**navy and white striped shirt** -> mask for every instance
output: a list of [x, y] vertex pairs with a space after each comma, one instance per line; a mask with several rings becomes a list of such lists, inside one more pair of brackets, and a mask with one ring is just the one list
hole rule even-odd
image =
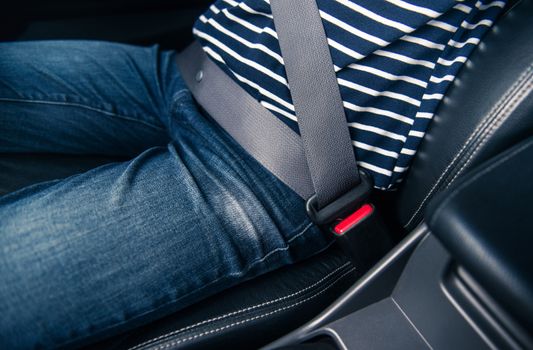
[[[448, 86], [504, 7], [505, 1], [483, 0], [317, 0], [335, 69], [358, 164], [372, 174], [377, 188], [390, 189], [402, 179]], [[197, 22], [193, 30], [208, 55], [264, 106], [294, 130], [298, 129], [276, 33], [268, 0], [218, 0]]]

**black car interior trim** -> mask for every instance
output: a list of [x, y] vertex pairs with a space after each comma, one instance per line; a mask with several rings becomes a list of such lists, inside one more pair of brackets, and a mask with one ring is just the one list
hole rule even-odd
[[[532, 64], [533, 48], [531, 41], [533, 30], [530, 19], [533, 12], [533, 3], [529, 0], [523, 0], [508, 4], [508, 9], [496, 22], [493, 28], [482, 39], [480, 45], [470, 56], [467, 62], [461, 69], [440, 104], [403, 182], [393, 197], [390, 212], [406, 230], [411, 230], [422, 221], [426, 205], [434, 195], [445, 189], [446, 185], [471, 155], [474, 147], [468, 146], [463, 161], [451, 167], [455, 170], [443, 176], [448, 182], [437, 181], [473, 132], [481, 123], [487, 127], [484, 123], [491, 110], [496, 110], [495, 106], [528, 68]], [[533, 105], [533, 99], [525, 98], [511, 110], [505, 120], [479, 148], [462, 172], [464, 173], [529, 136], [533, 127], [533, 119], [529, 114]], [[438, 186], [422, 206], [420, 204], [428, 194], [436, 182]], [[482, 137], [477, 134], [474, 145], [478, 144]], [[420, 207], [413, 220], [413, 213]]]
[[336, 320], [346, 316], [363, 308], [367, 305], [375, 303], [387, 297], [393, 290], [410, 257], [421, 240], [429, 234], [429, 229], [425, 224], [421, 224], [399, 243], [374, 266], [369, 270], [341, 296], [331, 305], [313, 319], [300, 327], [277, 340], [265, 346], [263, 349], [270, 350], [281, 348], [290, 344], [296, 344], [307, 340], [316, 336], [314, 332], [318, 329], [327, 329], [327, 325]]
[[317, 291], [306, 298], [280, 307], [276, 309], [247, 318], [227, 324], [215, 328], [207, 329], [201, 331], [184, 337], [173, 337], [158, 345], [154, 349], [151, 345], [139, 347], [141, 349], [148, 349], [159, 350], [167, 348], [208, 335], [214, 334], [238, 325], [242, 325], [252, 321], [266, 317], [308, 302], [325, 292], [339, 281], [355, 270], [355, 267], [353, 267], [321, 289]]
[[[351, 265], [351, 262], [346, 262], [312, 284], [305, 287], [290, 294], [270, 300], [251, 306], [242, 309], [204, 320], [157, 337], [130, 348], [129, 350], [135, 350], [164, 339], [168, 339], [168, 337], [181, 333], [190, 329], [195, 328], [236, 315], [263, 307], [288, 299], [292, 298], [314, 288], [339, 271]], [[349, 270], [345, 271], [342, 275], [332, 282], [328, 282], [331, 284], [336, 282], [344, 277], [349, 273], [354, 271], [356, 268], [352, 266]]]
[[533, 137], [527, 140], [498, 156], [488, 165], [466, 177], [443, 198], [442, 194], [428, 209], [428, 224], [441, 242], [454, 256], [458, 262], [496, 300], [528, 329], [533, 329], [533, 275], [529, 269], [533, 263], [529, 249], [533, 241], [531, 233], [531, 208], [530, 201], [533, 196], [533, 167], [522, 167], [533, 159]]
[[[369, 301], [361, 307], [350, 307], [349, 299], [356, 303], [362, 299], [352, 290], [335, 305], [346, 310], [332, 318], [324, 314], [264, 349], [273, 349], [285, 345], [302, 343], [311, 338], [326, 334], [332, 328], [347, 348], [389, 349], [391, 340], [397, 348], [532, 348], [533, 337], [529, 334], [533, 323], [533, 277], [531, 269], [533, 258], [528, 252], [531, 245], [531, 207], [528, 203], [533, 196], [533, 168], [524, 169], [522, 165], [533, 159], [533, 136], [512, 148], [480, 165], [433, 201], [429, 210], [429, 230], [425, 229], [422, 238], [406, 264], [402, 266], [402, 272], [392, 288], [379, 287], [387, 296], [378, 301]], [[375, 275], [365, 277], [379, 285], [384, 279], [383, 275]], [[390, 262], [385, 259], [379, 265], [384, 266]]]
[[493, 108], [472, 133], [468, 138], [452, 160], [445, 169], [416, 209], [409, 220], [405, 225], [406, 227], [410, 225], [438, 188], [448, 188], [464, 171], [470, 164], [481, 148], [495, 132], [507, 119], [526, 97], [530, 94], [533, 87], [533, 64], [526, 68], [522, 74], [494, 106]]

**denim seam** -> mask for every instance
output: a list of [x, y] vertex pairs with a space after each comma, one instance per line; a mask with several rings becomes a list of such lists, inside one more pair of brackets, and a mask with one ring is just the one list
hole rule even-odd
[[287, 245], [283, 247], [279, 247], [274, 249], [261, 258], [250, 263], [249, 267], [250, 267], [258, 263], [260, 263], [267, 259], [269, 256], [280, 251], [285, 251], [289, 249], [290, 247], [290, 243], [305, 233], [313, 224], [314, 223], [309, 223], [301, 232], [291, 238], [287, 241]]
[[154, 45], [151, 49], [152, 49], [152, 53], [155, 57], [151, 60], [152, 62], [153, 75], [155, 78], [155, 82], [157, 89], [161, 95], [163, 95], [163, 91], [161, 87], [160, 80], [160, 76], [158, 73], [159, 71], [158, 66], [160, 65], [158, 51], [159, 53], [159, 47], [158, 45]]
[[79, 103], [56, 101], [52, 101], [28, 99], [4, 98], [0, 97], [0, 102], [30, 103], [43, 104], [55, 105], [72, 107], [76, 107], [93, 111], [101, 113], [108, 116], [114, 117], [125, 120], [142, 124], [158, 130], [165, 130], [164, 128], [153, 124], [146, 121], [108, 111], [98, 108]]
[[182, 119], [184, 118], [171, 118], [178, 113], [179, 106], [180, 107], [184, 105], [185, 104], [180, 102], [180, 98], [184, 95], [190, 91], [186, 88], [183, 88], [174, 93], [171, 99], [169, 107], [168, 116], [168, 125], [171, 125], [171, 122], [176, 122], [180, 124], [184, 124], [188, 125], [192, 124], [189, 121], [185, 120]]
[[206, 324], [221, 320], [225, 318], [233, 316], [259, 308], [273, 304], [301, 294], [315, 287], [342, 269], [351, 264], [351, 262], [349, 261], [333, 270], [319, 280], [304, 288], [290, 294], [258, 304], [234, 311], [196, 323], [157, 337], [137, 345], [128, 350], [134, 350], [169, 337]]
[[[145, 315], [161, 309], [166, 307], [170, 304], [178, 302], [183, 299], [191, 295], [200, 290], [204, 289], [217, 282], [225, 278], [243, 276], [259, 263], [263, 261], [273, 253], [286, 250], [290, 248], [290, 243], [295, 239], [305, 233], [312, 225], [310, 222], [302, 231], [287, 241], [286, 247], [281, 248], [277, 248], [267, 253], [264, 257], [259, 259], [252, 262], [244, 269], [239, 273], [231, 273], [221, 276], [210, 282], [185, 294], [178, 298], [167, 302], [154, 309], [149, 310], [142, 313], [133, 317], [114, 324], [108, 327], [104, 328], [93, 334], [97, 334], [121, 325], [125, 323], [139, 318]], [[54, 346], [61, 347], [66, 346], [78, 340], [83, 339], [83, 337], [78, 337], [56, 345]], [[330, 242], [328, 246], [332, 244], [334, 242]]]
[[204, 336], [209, 335], [243, 324], [272, 315], [279, 312], [287, 310], [307, 302], [313, 299], [326, 291], [346, 276], [354, 271], [356, 267], [353, 267], [338, 278], [328, 285], [323, 289], [312, 295], [300, 301], [287, 305], [266, 313], [262, 314], [243, 320], [239, 321], [217, 328], [184, 338], [179, 339], [166, 344], [162, 344], [152, 349], [153, 350], [160, 350], [169, 348], [188, 341], [200, 338]]
[[173, 94], [171, 101], [171, 106], [172, 112], [175, 112], [175, 107], [177, 107], [182, 105], [184, 104], [179, 101], [182, 96], [189, 92], [190, 91], [186, 88], [184, 88], [177, 91], [177, 92]]

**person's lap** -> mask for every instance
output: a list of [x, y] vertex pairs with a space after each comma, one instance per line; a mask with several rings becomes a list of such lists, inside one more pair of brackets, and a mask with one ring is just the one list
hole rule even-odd
[[101, 337], [158, 318], [241, 281], [303, 258], [323, 248], [328, 243], [307, 219], [300, 199], [246, 154], [222, 131], [198, 111], [174, 64], [174, 53], [122, 45], [92, 42], [0, 43], [0, 153], [46, 152], [72, 154], [97, 154], [131, 156], [132, 161], [109, 164], [69, 178], [33, 185], [0, 198], [0, 348], [47, 347]]

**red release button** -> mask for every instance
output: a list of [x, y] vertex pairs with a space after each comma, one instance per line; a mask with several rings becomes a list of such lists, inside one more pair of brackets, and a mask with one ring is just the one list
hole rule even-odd
[[342, 235], [348, 231], [373, 213], [374, 209], [372, 205], [368, 204], [364, 204], [360, 208], [350, 215], [338, 223], [333, 229], [334, 233], [338, 235]]

